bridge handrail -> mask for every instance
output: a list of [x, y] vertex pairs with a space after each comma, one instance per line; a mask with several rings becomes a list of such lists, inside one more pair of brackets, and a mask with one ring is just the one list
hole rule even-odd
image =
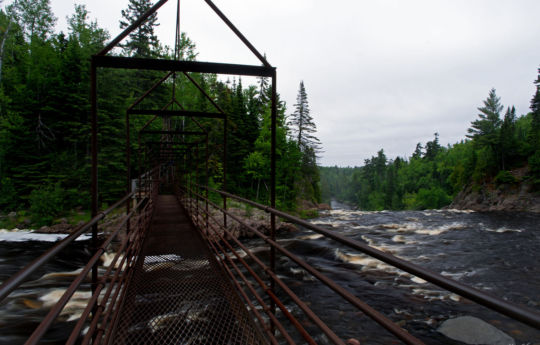
[[[198, 193], [192, 192], [192, 194], [207, 201], [208, 204], [227, 215], [250, 230], [250, 231], [288, 257], [345, 299], [398, 338], [407, 344], [412, 345], [423, 345], [424, 343], [404, 330], [392, 321], [348, 291], [317, 270], [300, 258], [278, 244], [278, 243], [251, 226], [242, 221], [239, 217], [230, 213]], [[342, 340], [338, 338], [332, 330], [320, 320], [314, 312], [294, 294], [270, 268], [265, 265], [226, 229], [222, 228], [238, 246], [239, 245], [251, 258], [255, 260], [272, 279], [280, 285], [289, 296], [324, 333], [336, 344], [344, 344]], [[267, 206], [256, 204], [265, 208]], [[305, 338], [308, 343], [310, 338]], [[297, 329], [304, 335], [301, 329]], [[211, 191], [220, 192], [215, 190]], [[218, 234], [219, 237], [223, 238]]]
[[517, 305], [451, 279], [385, 252], [381, 251], [361, 242], [346, 237], [338, 233], [329, 231], [304, 220], [273, 208], [233, 194], [226, 192], [199, 185], [202, 188], [229, 198], [234, 199], [252, 206], [307, 228], [359, 251], [416, 276], [477, 303], [540, 330], [540, 313], [524, 306]]
[[[26, 342], [25, 345], [33, 344], [37, 344], [50, 327], [66, 305], [73, 295], [83, 282], [85, 278], [104, 253], [109, 244], [117, 237], [121, 230], [132, 217], [140, 207], [146, 203], [146, 198], [141, 200], [138, 204], [129, 214], [124, 216], [123, 220], [115, 228], [115, 229], [101, 245], [93, 255], [57, 302], [48, 313]], [[98, 295], [94, 290], [93, 294], [97, 299]], [[83, 320], [82, 316], [79, 321]]]
[[46, 263], [73, 241], [83, 234], [114, 210], [132, 197], [136, 192], [131, 192], [126, 195], [107, 209], [99, 213], [88, 222], [79, 226], [70, 234], [41, 255], [4, 282], [0, 287], [0, 302], [2, 302], [11, 292], [17, 288], [29, 278], [29, 276]]

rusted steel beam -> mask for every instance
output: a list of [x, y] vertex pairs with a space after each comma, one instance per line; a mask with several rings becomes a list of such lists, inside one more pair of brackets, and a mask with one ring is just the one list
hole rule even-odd
[[257, 50], [247, 39], [232, 23], [219, 9], [213, 2], [209, 0], [205, 0], [206, 2], [212, 9], [238, 37], [252, 52], [262, 63], [265, 67], [270, 67], [270, 65], [264, 56], [260, 54]]
[[173, 74], [173, 72], [169, 72], [161, 79], [157, 82], [151, 87], [133, 103], [128, 107], [128, 111], [129, 110], [133, 108], [139, 104], [154, 90], [166, 80]]
[[156, 149], [155, 145], [164, 144], [170, 144], [188, 146], [194, 146], [203, 143], [200, 141], [196, 141], [188, 143], [186, 142], [166, 142], [152, 141], [147, 143], [149, 147], [150, 145], [153, 147], [150, 147], [154, 150]]
[[205, 98], [209, 100], [212, 104], [220, 113], [225, 114], [224, 110], [218, 105], [196, 81], [187, 73], [185, 72], [182, 73], [190, 80], [192, 84], [196, 86], [199, 90], [205, 97]]
[[226, 116], [220, 113], [204, 112], [181, 110], [174, 110], [152, 109], [132, 109], [127, 111], [131, 115], [146, 115], [169, 116], [185, 116], [190, 117], [211, 118], [215, 118], [222, 119]]
[[[276, 204], [276, 159], [277, 161], [276, 152], [277, 110], [277, 84], [275, 70], [272, 76], [271, 111], [271, 141], [270, 184], [270, 206], [275, 208]], [[274, 242], [276, 238], [276, 218], [274, 214], [270, 214], [270, 237]], [[274, 246], [270, 246], [270, 268], [275, 274], [276, 268], [276, 250]], [[275, 280], [270, 281], [272, 292], [275, 292]], [[275, 309], [275, 304], [272, 304], [273, 311]]]
[[136, 28], [143, 23], [146, 19], [152, 15], [164, 4], [169, 0], [160, 0], [152, 7], [134, 22], [129, 26], [106, 46], [97, 54], [103, 56], [111, 50]]
[[164, 145], [168, 146], [175, 145], [179, 145], [183, 143], [184, 142], [172, 141], [146, 141], [145, 144], [150, 145]]
[[218, 63], [190, 61], [180, 61], [159, 59], [139, 58], [132, 58], [113, 56], [102, 56], [96, 55], [91, 57], [97, 67], [132, 69], [153, 70], [167, 71], [190, 72], [237, 75], [264, 77], [271, 77], [275, 68], [271, 67], [237, 64]]
[[205, 132], [191, 131], [178, 131], [172, 130], [174, 131], [153, 130], [144, 130], [139, 132], [142, 134], [170, 134], [189, 135], [206, 135], [206, 133]]

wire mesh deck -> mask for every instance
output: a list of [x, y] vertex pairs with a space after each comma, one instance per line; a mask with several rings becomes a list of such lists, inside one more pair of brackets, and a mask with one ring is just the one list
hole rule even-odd
[[159, 195], [157, 202], [155, 214], [132, 280], [128, 288], [123, 307], [118, 318], [119, 322], [112, 339], [114, 344], [216, 344], [222, 345], [251, 344], [267, 344], [250, 317], [244, 305], [206, 245], [201, 236], [186, 216], [185, 212], [173, 195]]

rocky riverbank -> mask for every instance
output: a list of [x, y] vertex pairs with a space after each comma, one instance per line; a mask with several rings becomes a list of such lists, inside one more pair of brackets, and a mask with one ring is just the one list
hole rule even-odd
[[[253, 228], [261, 232], [266, 235], [270, 235], [270, 215], [262, 210], [239, 204], [228, 208], [228, 212], [241, 220], [243, 224], [229, 217], [227, 224], [232, 234], [237, 238], [248, 238], [256, 236], [249, 228]], [[54, 225], [40, 227], [32, 231], [30, 221], [15, 225], [12, 231], [17, 231], [21, 229], [26, 229], [36, 233], [51, 234], [68, 234], [86, 222], [80, 221], [76, 224], [71, 220], [67, 218], [61, 218]], [[332, 209], [329, 204], [318, 204], [303, 202], [298, 213], [299, 217], [309, 218], [318, 216], [319, 211]], [[123, 217], [125, 213], [114, 213], [108, 215], [105, 219], [100, 222], [100, 232], [108, 233], [113, 230]], [[276, 217], [276, 229], [278, 234], [297, 231], [297, 226]], [[213, 210], [212, 215], [221, 226], [223, 223], [223, 217], [220, 212]], [[13, 212], [5, 216], [14, 219], [18, 216], [16, 212]]]
[[453, 209], [467, 209], [477, 211], [519, 211], [540, 213], [540, 192], [534, 192], [531, 184], [526, 182], [521, 183], [496, 185], [487, 183], [479, 188], [478, 187], [468, 186], [461, 191], [454, 199], [452, 203], [448, 208]]

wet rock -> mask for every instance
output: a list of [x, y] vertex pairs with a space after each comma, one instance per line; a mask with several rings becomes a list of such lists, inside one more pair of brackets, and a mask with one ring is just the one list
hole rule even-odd
[[65, 223], [59, 223], [61, 224], [57, 224], [50, 226], [43, 226], [34, 232], [39, 233], [54, 233], [69, 234], [73, 228], [71, 224]]
[[460, 341], [469, 344], [509, 345], [515, 344], [514, 339], [502, 331], [480, 319], [470, 316], [463, 316], [444, 321], [437, 331], [454, 340]]
[[282, 222], [281, 224], [280, 222], [278, 229], [277, 227], [278, 232], [293, 232], [298, 231], [298, 230], [297, 226], [291, 223], [286, 223]]
[[523, 211], [540, 213], [540, 195], [534, 191], [532, 182], [523, 178], [529, 172], [525, 167], [511, 172], [519, 182], [515, 184], [503, 184], [498, 186], [493, 183], [486, 183], [479, 188], [474, 188], [470, 185], [465, 187], [454, 199], [452, 203], [448, 208], [453, 209], [470, 209], [476, 211]]
[[325, 203], [322, 203], [317, 205], [318, 210], [331, 210], [331, 206], [330, 205]]

